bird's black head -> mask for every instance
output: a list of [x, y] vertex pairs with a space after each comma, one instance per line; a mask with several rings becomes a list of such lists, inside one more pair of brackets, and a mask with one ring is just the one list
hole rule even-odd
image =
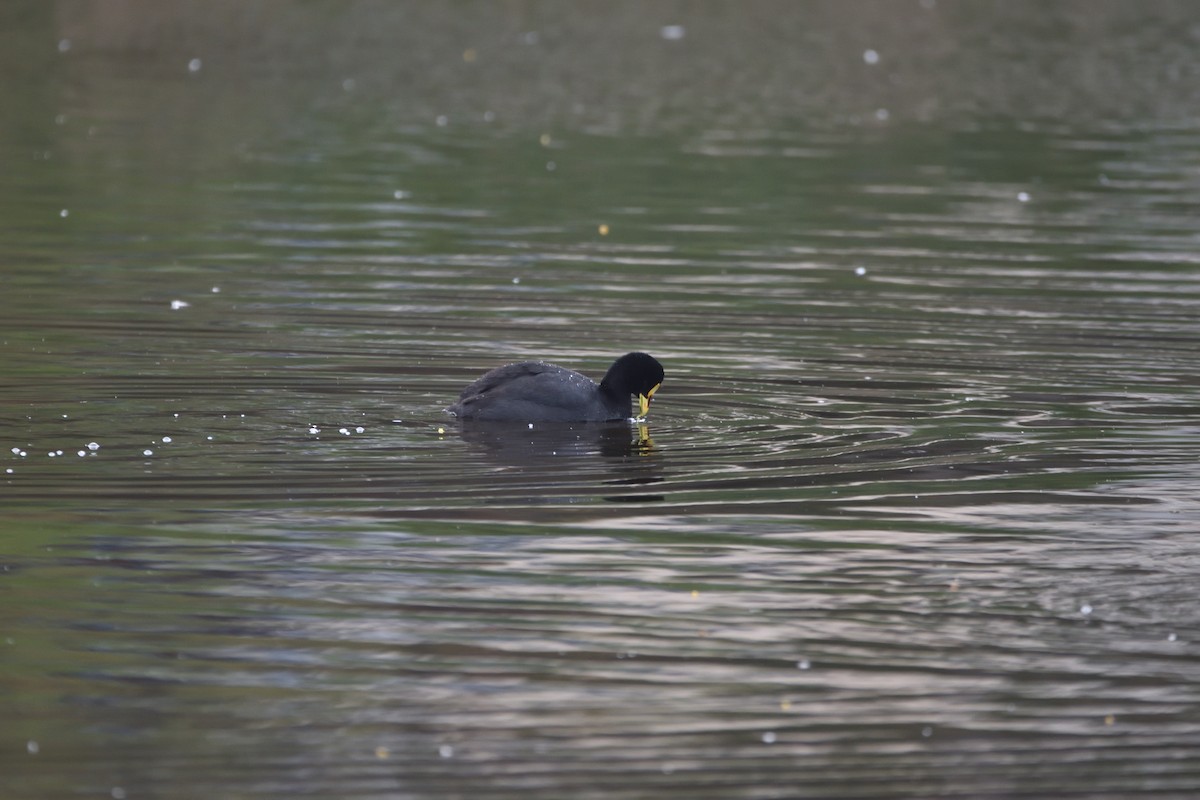
[[640, 416], [645, 416], [648, 410], [650, 400], [663, 382], [665, 373], [661, 364], [654, 358], [646, 353], [632, 352], [618, 358], [609, 369], [601, 384], [601, 389], [623, 396], [638, 395]]

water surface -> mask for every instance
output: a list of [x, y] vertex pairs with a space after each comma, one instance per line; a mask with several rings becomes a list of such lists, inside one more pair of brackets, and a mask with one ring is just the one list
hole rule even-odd
[[[1125, 54], [1137, 68], [1114, 86], [1152, 114], [1046, 115], [1057, 89], [1030, 82], [1040, 114], [986, 91], [967, 48], [940, 56], [964, 67], [952, 112], [897, 93], [887, 107], [853, 92], [867, 64], [857, 43], [826, 114], [774, 113], [745, 99], [744, 74], [694, 73], [727, 19], [708, 7], [681, 21], [654, 3], [638, 15], [619, 6], [597, 37], [626, 43], [633, 63], [657, 63], [679, 44], [690, 71], [651, 70], [644, 85], [574, 111], [554, 87], [509, 92], [540, 58], [543, 75], [605, 74], [603, 53], [577, 49], [581, 19], [535, 3], [500, 19], [435, 18], [419, 58], [453, 57], [391, 103], [355, 58], [396, 66], [353, 4], [366, 55], [332, 43], [325, 89], [273, 39], [260, 56], [221, 56], [217, 37], [170, 38], [152, 16], [89, 30], [66, 2], [55, 16], [21, 16], [41, 72], [4, 128], [0, 316], [0, 686], [0, 793], [7, 797], [970, 797], [1188, 798], [1200, 793], [1200, 594], [1196, 232], [1200, 128], [1171, 110], [1172, 82], [1151, 98], [1136, 93], [1168, 60], [1187, 9], [1153, 3]], [[599, 377], [617, 354], [649, 350], [668, 370], [643, 439], [634, 425], [463, 428], [441, 411], [481, 371], [509, 361], [543, 357]], [[986, 14], [926, 3], [867, 28], [820, 5], [833, 42], [877, 41], [884, 69], [901, 43], [937, 24], [963, 35], [988, 27]], [[1039, 64], [1062, 47], [1053, 12], [1018, 3], [1036, 36], [1004, 39]], [[711, 88], [711, 104], [655, 104], [681, 76]], [[789, 42], [747, 22], [732, 41], [781, 55]], [[309, 9], [279, 18], [298, 42], [324, 31]], [[919, 62], [886, 73], [908, 91], [934, 80]], [[1097, 3], [1095, 30], [1125, 26], [1125, 12]], [[1138, 36], [1164, 45], [1138, 61]], [[785, 34], [804, 22], [777, 9]]]

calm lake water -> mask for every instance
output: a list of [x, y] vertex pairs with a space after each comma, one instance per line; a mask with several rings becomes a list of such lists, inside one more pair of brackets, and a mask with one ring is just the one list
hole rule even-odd
[[[1200, 793], [1200, 119], [1194, 107], [1200, 10], [1176, 3], [912, 4], [554, 4], [254, 4], [14, 3], [1, 16], [0, 216], [0, 796], [7, 798], [542, 798], [1195, 798]], [[646, 425], [462, 427], [441, 410], [486, 368], [538, 357], [599, 377], [617, 354], [650, 351], [668, 372]]]

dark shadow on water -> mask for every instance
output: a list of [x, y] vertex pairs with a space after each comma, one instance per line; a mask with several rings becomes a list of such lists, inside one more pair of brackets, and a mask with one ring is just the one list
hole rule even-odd
[[600, 423], [518, 423], [462, 421], [458, 425], [461, 438], [493, 461], [512, 466], [542, 466], [554, 459], [598, 456], [611, 459], [622, 459], [639, 456], [650, 456], [655, 450], [645, 425], [634, 428], [626, 422]]

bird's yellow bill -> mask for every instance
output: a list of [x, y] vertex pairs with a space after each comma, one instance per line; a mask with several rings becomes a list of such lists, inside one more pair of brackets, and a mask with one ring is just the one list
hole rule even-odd
[[639, 417], [645, 417], [648, 411], [650, 400], [661, 386], [661, 383], [651, 388], [646, 394], [639, 394], [638, 398], [639, 402]]

